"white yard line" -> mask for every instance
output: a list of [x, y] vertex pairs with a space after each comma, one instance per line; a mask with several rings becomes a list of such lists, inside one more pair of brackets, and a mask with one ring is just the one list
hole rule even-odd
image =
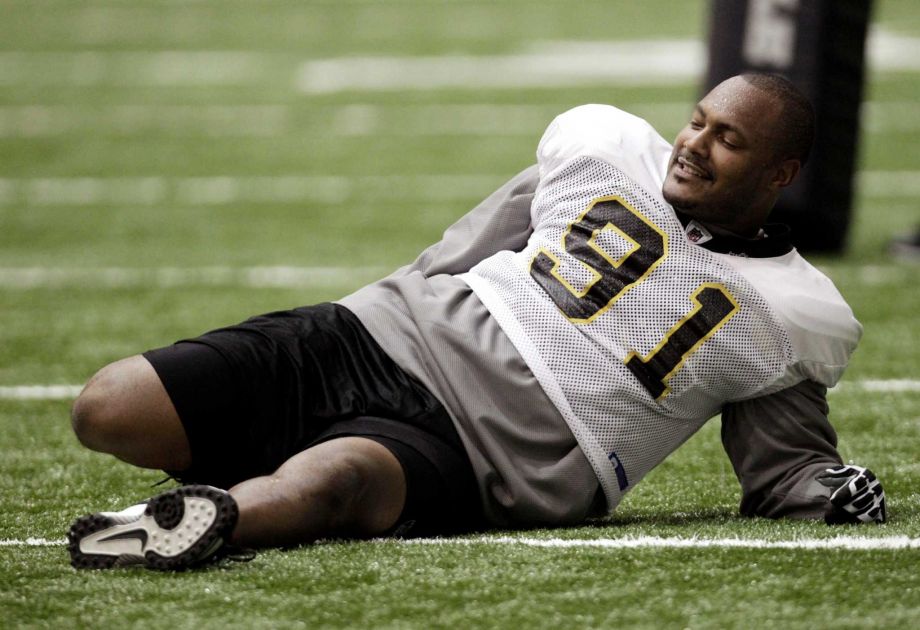
[[[693, 39], [657, 39], [653, 40], [568, 41], [537, 42], [525, 50], [505, 55], [479, 56], [449, 55], [421, 57], [346, 57], [303, 61], [294, 73], [293, 85], [303, 93], [318, 94], [346, 91], [423, 90], [442, 88], [477, 89], [543, 88], [590, 85], [662, 85], [696, 83], [706, 65], [705, 42]], [[88, 52], [14, 51], [0, 52], [0, 85], [59, 86], [149, 86], [153, 87], [252, 86], [277, 84], [288, 67], [296, 66], [298, 60], [289, 53], [270, 53], [242, 50], [160, 51], [140, 52]], [[920, 72], [920, 38], [895, 34], [873, 27], [867, 44], [869, 69], [875, 72]]]
[[[555, 549], [587, 548], [604, 549], [639, 549], [643, 548], [664, 549], [711, 548], [725, 549], [730, 548], [755, 549], [814, 550], [889, 550], [920, 549], [920, 539], [903, 536], [873, 537], [841, 536], [824, 539], [769, 540], [764, 539], [638, 536], [634, 537], [590, 539], [529, 538], [481, 536], [476, 538], [439, 538], [396, 540], [392, 539], [378, 539], [373, 542], [384, 544], [451, 546], [489, 545], [494, 546], [520, 546]], [[0, 539], [0, 547], [64, 546], [67, 541], [63, 539], [30, 538], [23, 539]]]
[[564, 43], [546, 43], [522, 53], [486, 56], [454, 55], [404, 57], [365, 56], [311, 60], [300, 65], [295, 86], [305, 94], [328, 94], [349, 91], [429, 90], [438, 89], [515, 89], [619, 84], [640, 86], [694, 83], [705, 67], [705, 51], [702, 43], [691, 40], [648, 40], [631, 42], [617, 41], [584, 46]]
[[75, 399], [82, 389], [82, 385], [20, 385], [18, 386], [0, 386], [0, 400], [34, 401], [45, 400], [71, 400]]
[[[386, 105], [355, 103], [342, 106], [335, 112], [330, 130], [334, 133], [345, 136], [415, 136], [438, 135], [442, 136], [523, 137], [537, 138], [555, 116], [563, 112], [569, 106], [546, 104], [482, 104]], [[862, 123], [865, 130], [871, 133], [894, 133], [920, 130], [920, 103], [905, 101], [870, 101], [863, 104]], [[670, 125], [676, 129], [686, 121], [692, 108], [688, 102], [656, 102], [618, 103], [612, 103], [659, 126], [659, 131], [665, 132], [661, 125]]]
[[[74, 136], [82, 135], [130, 137], [160, 133], [184, 137], [282, 137], [298, 131], [293, 121], [297, 118], [296, 107], [288, 105], [237, 105], [126, 105], [91, 107], [83, 105], [30, 105], [0, 106], [0, 137], [16, 138]], [[352, 137], [381, 136], [467, 136], [491, 138], [530, 137], [535, 141], [554, 117], [569, 105], [480, 103], [476, 104], [390, 105], [352, 103], [316, 111], [311, 116], [311, 127], [302, 133]], [[862, 124], [870, 133], [894, 133], [920, 130], [920, 103], [901, 101], [870, 101], [863, 105]], [[689, 114], [690, 106], [687, 102], [640, 102], [617, 104], [625, 109], [658, 125], [680, 126]]]
[[[0, 400], [32, 401], [55, 400], [73, 400], [82, 389], [82, 385], [67, 384], [59, 385], [33, 384], [24, 385], [0, 386]], [[860, 391], [868, 393], [903, 393], [920, 392], [920, 380], [916, 379], [869, 379], [860, 381], [847, 381], [830, 390], [829, 393]]]
[[244, 86], [270, 83], [277, 74], [279, 64], [290, 59], [290, 55], [284, 55], [234, 50], [226, 51], [201, 50], [197, 51], [109, 52], [80, 52], [18, 51], [0, 52], [0, 85], [61, 86], [148, 86], [161, 87]]
[[29, 537], [25, 539], [0, 539], [0, 547], [17, 547], [24, 546], [28, 547], [39, 546], [62, 546], [68, 543], [65, 539], [49, 540], [49, 539]]
[[[393, 271], [393, 267], [379, 266], [260, 266], [248, 267], [208, 266], [197, 267], [0, 267], [0, 289], [19, 290], [73, 288], [168, 288], [205, 286], [243, 288], [333, 288], [377, 279]], [[846, 282], [874, 286], [900, 284], [913, 280], [913, 269], [896, 265], [860, 265], [852, 267], [830, 268], [824, 267], [822, 271], [831, 276], [845, 276]]]
[[863, 196], [876, 198], [887, 197], [920, 197], [920, 171], [915, 170], [905, 171], [861, 171], [858, 176], [858, 190]]
[[915, 131], [920, 129], [920, 103], [913, 101], [868, 101], [863, 103], [861, 121], [864, 129], [872, 133], [885, 133]]
[[233, 137], [237, 136], [276, 137], [290, 132], [292, 126], [287, 118], [294, 113], [293, 108], [283, 105], [158, 105], [115, 105], [92, 107], [84, 105], [20, 105], [0, 107], [0, 137], [51, 137], [82, 134], [125, 136], [164, 133], [187, 137]]
[[[361, 195], [390, 200], [463, 201], [480, 199], [503, 183], [504, 177], [492, 174], [434, 175], [417, 175], [365, 176], [311, 175], [176, 177], [153, 176], [137, 177], [88, 177], [0, 178], [0, 206], [22, 206], [26, 207], [115, 205], [120, 206], [216, 206], [232, 204], [313, 203], [337, 204]], [[904, 171], [863, 171], [858, 174], [859, 189], [864, 196], [876, 198], [920, 197], [920, 170]]]
[[821, 270], [839, 284], [851, 285], [856, 284], [871, 286], [911, 285], [916, 283], [916, 270], [909, 266], [894, 264], [866, 264], [866, 265], [831, 267], [824, 265], [818, 266]]
[[376, 199], [438, 201], [473, 200], [481, 199], [503, 183], [503, 177], [489, 174], [476, 175], [339, 176], [335, 175], [223, 176], [199, 177], [72, 177], [0, 179], [0, 205], [15, 206], [91, 206], [95, 205], [148, 206], [176, 205], [185, 206], [212, 206], [239, 203], [295, 203], [310, 202], [332, 204], [345, 202], [357, 196], [372, 196]]
[[[534, 45], [530, 50], [515, 54], [490, 56], [372, 57], [351, 57], [306, 61], [300, 67], [296, 84], [303, 93], [322, 94], [350, 91], [457, 89], [512, 89], [532, 87], [561, 87], [587, 85], [663, 85], [696, 81], [705, 68], [705, 51], [703, 42], [692, 40], [661, 40], [621, 41], [595, 42], [545, 42]], [[876, 71], [920, 71], [920, 38], [897, 36], [875, 29], [869, 41], [869, 66]]]
[[215, 266], [186, 268], [174, 267], [147, 268], [108, 267], [98, 268], [50, 268], [44, 267], [0, 268], [0, 289], [50, 289], [70, 287], [91, 288], [136, 288], [149, 287], [166, 288], [207, 286], [253, 288], [302, 288], [335, 287], [369, 281], [383, 276], [390, 272], [390, 268], [374, 266], [358, 267], [304, 267], [282, 266], [248, 267], [227, 267]]
[[859, 381], [845, 381], [833, 389], [829, 390], [832, 393], [838, 391], [844, 391], [848, 392], [854, 390], [877, 393], [893, 393], [920, 392], [920, 380], [916, 379], [868, 379]]
[[[827, 539], [770, 540], [760, 539], [694, 537], [690, 538], [646, 536], [594, 539], [528, 538], [483, 536], [478, 538], [412, 539], [398, 542], [402, 544], [433, 545], [514, 545], [556, 549], [579, 548], [618, 549], [656, 548], [729, 548], [762, 549], [825, 550], [833, 549], [856, 550], [885, 550], [920, 549], [920, 539], [905, 536], [875, 537], [840, 536]], [[386, 544], [386, 538], [379, 541]]]
[[[705, 43], [697, 40], [656, 39], [652, 40], [558, 41], [539, 42], [519, 53], [489, 56], [451, 55], [420, 57], [346, 57], [305, 61], [299, 68], [295, 86], [306, 94], [324, 94], [351, 91], [429, 90], [436, 89], [507, 89], [615, 85], [666, 85], [696, 82], [703, 73], [706, 63]], [[892, 34], [874, 27], [867, 43], [869, 69], [875, 72], [920, 72], [920, 38]]]

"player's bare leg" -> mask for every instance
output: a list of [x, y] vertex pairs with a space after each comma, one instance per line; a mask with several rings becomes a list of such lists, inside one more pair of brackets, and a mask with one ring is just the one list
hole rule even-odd
[[[378, 534], [393, 526], [402, 509], [406, 488], [403, 470], [395, 455], [378, 443], [365, 438], [347, 437], [328, 441], [295, 455], [272, 474], [245, 481], [232, 488], [231, 494], [240, 505], [240, 519], [233, 538], [241, 544], [256, 546], [296, 544], [335, 534], [361, 536]], [[179, 416], [154, 369], [146, 359], [138, 355], [107, 365], [91, 379], [75, 403], [73, 410], [73, 427], [80, 441], [91, 449], [111, 454], [135, 466], [178, 471], [186, 470], [192, 464], [189, 444]]]
[[401, 464], [387, 448], [372, 440], [360, 437], [341, 437], [319, 444], [292, 457], [273, 474], [248, 480], [231, 488], [230, 493], [239, 505], [239, 519], [230, 539], [233, 544], [250, 547], [283, 546], [310, 542], [329, 536], [368, 537], [381, 534], [394, 526], [404, 506], [406, 495], [406, 482]]
[[[224, 543], [254, 547], [295, 545], [330, 536], [367, 537], [380, 534], [394, 526], [405, 504], [406, 484], [401, 464], [387, 448], [367, 438], [345, 437], [327, 441], [293, 456], [274, 473], [242, 482], [227, 492], [206, 486], [187, 486], [172, 490], [118, 513], [102, 512], [78, 518], [68, 534], [73, 565], [84, 569], [137, 564], [159, 569], [183, 569], [217, 557]], [[139, 355], [110, 364], [92, 378], [74, 404], [72, 418], [75, 433], [86, 447], [113, 455], [136, 466], [179, 471], [187, 470], [192, 462], [190, 448], [182, 423], [156, 372], [147, 360]], [[173, 543], [159, 546], [164, 539]]]
[[186, 470], [191, 464], [191, 451], [183, 425], [169, 396], [151, 364], [140, 354], [106, 365], [87, 384], [74, 404], [72, 412], [73, 429], [81, 443], [90, 449], [111, 454], [127, 462], [140, 467], [178, 471]]

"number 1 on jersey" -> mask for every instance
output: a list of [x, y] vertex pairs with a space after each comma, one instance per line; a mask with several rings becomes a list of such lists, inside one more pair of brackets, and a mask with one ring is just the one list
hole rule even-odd
[[[666, 234], [618, 196], [595, 199], [580, 217], [569, 225], [562, 238], [562, 248], [591, 272], [593, 278], [583, 290], [578, 290], [560, 274], [560, 259], [543, 248], [534, 257], [530, 266], [530, 275], [542, 287], [564, 315], [575, 324], [588, 324], [609, 309], [625, 292], [644, 281], [668, 255], [668, 239]], [[706, 283], [699, 286], [690, 297], [695, 306], [667, 332], [661, 342], [643, 358], [634, 349], [627, 354], [625, 364], [655, 400], [665, 397], [670, 390], [667, 383], [693, 352], [729, 320], [740, 307], [725, 287], [717, 283]], [[597, 237], [606, 230], [613, 230], [632, 247], [618, 259], [614, 260], [597, 244]]]
[[686, 358], [728, 321], [738, 310], [739, 306], [723, 285], [716, 283], [705, 283], [698, 288], [691, 297], [696, 306], [670, 330], [659, 344], [646, 356], [642, 358], [634, 349], [628, 355], [624, 363], [655, 399], [663, 398], [670, 391], [667, 382], [683, 364]]

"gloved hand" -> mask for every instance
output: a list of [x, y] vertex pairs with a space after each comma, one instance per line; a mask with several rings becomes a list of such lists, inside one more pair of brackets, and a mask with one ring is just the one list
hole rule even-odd
[[852, 465], [845, 465], [828, 469], [816, 477], [817, 481], [834, 490], [830, 497], [830, 506], [825, 516], [825, 522], [830, 525], [836, 524], [870, 522], [884, 523], [886, 519], [885, 495], [881, 484], [870, 470], [863, 467]]

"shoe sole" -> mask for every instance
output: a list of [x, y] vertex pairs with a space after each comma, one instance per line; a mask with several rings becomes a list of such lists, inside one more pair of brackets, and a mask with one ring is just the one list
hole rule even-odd
[[161, 494], [147, 501], [142, 514], [131, 514], [102, 512], [85, 516], [76, 520], [68, 532], [69, 549], [72, 566], [79, 569], [104, 569], [122, 566], [141, 565], [157, 570], [181, 570], [207, 559], [221, 546], [238, 520], [238, 509], [235, 501], [224, 491], [209, 486], [195, 485], [181, 487]]

